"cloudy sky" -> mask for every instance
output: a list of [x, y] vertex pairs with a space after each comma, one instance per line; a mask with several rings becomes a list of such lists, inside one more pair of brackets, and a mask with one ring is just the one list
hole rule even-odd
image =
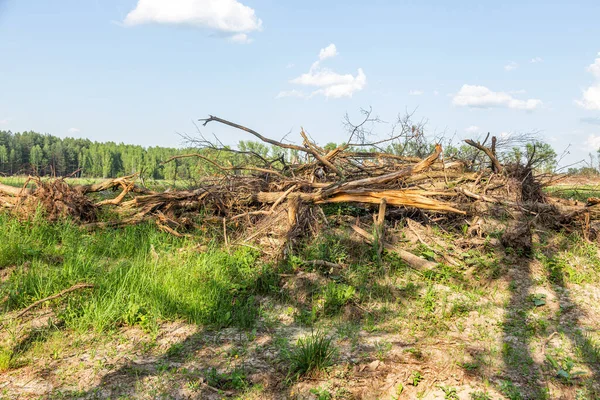
[[[470, 137], [486, 132], [505, 135], [517, 132], [537, 132], [560, 152], [571, 144], [569, 162], [583, 158], [600, 147], [600, 2], [596, 1], [424, 1], [208, 0], [0, 0], [0, 129], [17, 131], [32, 130], [59, 135], [150, 145], [176, 146], [182, 144], [177, 132], [194, 133], [194, 120], [212, 114], [249, 126], [278, 139], [291, 131], [294, 138], [302, 125], [319, 143], [344, 140], [342, 118], [346, 112], [358, 119], [360, 108], [372, 107], [381, 120], [392, 122], [398, 113], [413, 112], [417, 120], [426, 119], [429, 132]], [[204, 133], [217, 133], [230, 144], [246, 137], [237, 131], [209, 126]], [[390, 124], [378, 126], [379, 133], [388, 132]]]

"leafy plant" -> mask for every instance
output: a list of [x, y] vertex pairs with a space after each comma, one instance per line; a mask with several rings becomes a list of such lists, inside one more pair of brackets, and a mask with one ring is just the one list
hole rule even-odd
[[333, 399], [331, 393], [325, 388], [320, 387], [316, 388], [312, 388], [309, 393], [316, 395], [317, 399], [318, 400], [329, 400]]
[[523, 400], [523, 397], [518, 389], [512, 382], [504, 380], [503, 380], [499, 382], [500, 390], [506, 397], [507, 397], [511, 400]]
[[451, 387], [447, 387], [440, 385], [441, 386], [437, 386], [444, 392], [444, 399], [451, 400], [457, 400], [459, 399], [456, 388]]
[[566, 383], [571, 384], [574, 378], [586, 374], [582, 371], [572, 371], [575, 365], [573, 360], [568, 357], [561, 363], [554, 358], [550, 355], [546, 355], [546, 359], [550, 364], [556, 371], [556, 376], [562, 380]]
[[470, 396], [472, 400], [489, 400], [493, 399], [485, 392], [481, 391], [478, 391], [470, 393]]
[[416, 386], [420, 385], [419, 384], [423, 379], [423, 377], [420, 372], [416, 371], [412, 373], [411, 378], [411, 384], [416, 387]]
[[323, 292], [324, 304], [324, 311], [326, 315], [332, 315], [338, 313], [344, 305], [346, 305], [354, 296], [356, 291], [355, 291], [354, 287], [348, 285], [331, 282], [326, 285]]
[[546, 294], [532, 294], [530, 298], [536, 307], [540, 307], [546, 305]]
[[216, 368], [212, 367], [206, 371], [205, 376], [206, 380], [209, 385], [219, 389], [234, 389], [239, 390], [248, 387], [248, 383], [246, 379], [246, 375], [244, 370], [237, 368], [227, 372], [219, 372]]

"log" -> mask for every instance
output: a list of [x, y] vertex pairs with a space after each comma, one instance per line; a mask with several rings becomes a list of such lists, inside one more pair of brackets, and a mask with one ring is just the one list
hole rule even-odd
[[7, 185], [0, 183], [0, 193], [4, 193], [6, 195], [16, 197], [26, 196], [31, 194], [32, 190], [28, 188], [22, 187], [21, 188], [8, 185]]
[[[439, 212], [449, 212], [459, 214], [466, 214], [465, 212], [454, 207], [450, 204], [427, 197], [428, 196], [455, 196], [456, 192], [440, 192], [421, 190], [412, 190], [408, 189], [404, 190], [340, 190], [331, 194], [329, 198], [323, 198], [322, 193], [291, 193], [287, 195], [288, 199], [296, 198], [306, 203], [322, 204], [333, 203], [346, 203], [351, 202], [367, 204], [380, 204], [382, 198], [386, 198], [387, 205], [409, 207]], [[249, 201], [253, 202], [270, 204], [273, 203], [282, 196], [285, 192], [259, 192], [250, 196]]]
[[387, 202], [386, 198], [382, 198], [380, 201], [378, 215], [376, 223], [376, 227], [378, 246], [378, 257], [380, 257], [383, 251], [385, 238], [385, 217]]
[[[396, 247], [386, 242], [383, 247], [387, 250], [395, 253], [404, 261], [410, 266], [416, 269], [421, 270], [430, 270], [436, 268], [437, 264], [419, 257], [405, 250]], [[364, 238], [367, 242], [372, 243], [374, 242], [374, 237], [369, 233], [363, 229], [356, 225], [352, 225], [352, 229], [358, 234]]]

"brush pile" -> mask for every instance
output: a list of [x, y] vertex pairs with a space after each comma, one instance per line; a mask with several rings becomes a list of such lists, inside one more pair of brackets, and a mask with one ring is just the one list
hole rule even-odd
[[[32, 178], [33, 188], [15, 188], [0, 184], [0, 207], [10, 208], [17, 216], [26, 217], [41, 208], [51, 220], [69, 217], [91, 228], [130, 225], [153, 219], [164, 231], [180, 236], [190, 227], [208, 224], [218, 224], [223, 227], [224, 239], [265, 242], [281, 249], [293, 238], [313, 231], [320, 220], [326, 220], [320, 205], [332, 203], [348, 203], [367, 210], [379, 207], [381, 218], [416, 217], [425, 223], [472, 225], [475, 217], [504, 215], [518, 220], [523, 215], [545, 221], [558, 227], [580, 227], [590, 235], [591, 222], [600, 218], [600, 204], [586, 205], [552, 199], [543, 193], [544, 179], [535, 175], [531, 166], [522, 164], [502, 165], [496, 156], [494, 137], [491, 148], [471, 140], [465, 141], [487, 160], [477, 167], [468, 159], [444, 158], [441, 144], [430, 146], [430, 153], [425, 157], [403, 156], [384, 150], [382, 146], [398, 137], [374, 143], [352, 143], [358, 131], [352, 132], [347, 144], [327, 150], [319, 146], [302, 130], [303, 145], [298, 145], [270, 139], [248, 128], [211, 115], [203, 124], [215, 122], [245, 131], [261, 141], [288, 154], [269, 158], [251, 150], [236, 150], [200, 139], [195, 142], [198, 153], [179, 156], [164, 162], [173, 162], [182, 157], [196, 157], [210, 170], [201, 181], [195, 183], [194, 189], [154, 192], [136, 183], [137, 175], [110, 180], [94, 185], [69, 186], [62, 179], [48, 180]], [[218, 155], [232, 152], [237, 163], [222, 161]], [[110, 217], [98, 220], [99, 210], [111, 207]]]

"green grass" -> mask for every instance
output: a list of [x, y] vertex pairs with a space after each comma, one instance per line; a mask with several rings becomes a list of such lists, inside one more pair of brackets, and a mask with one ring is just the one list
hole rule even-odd
[[333, 365], [337, 351], [333, 344], [332, 339], [319, 332], [313, 332], [312, 334], [304, 338], [299, 339], [296, 345], [289, 354], [289, 377], [296, 379], [300, 377], [321, 371]]
[[[251, 391], [257, 371], [253, 370], [254, 356], [268, 348], [269, 374], [293, 386], [296, 380], [326, 371], [328, 381], [349, 373], [343, 363], [336, 364], [338, 350], [361, 365], [376, 359], [394, 364], [397, 335], [416, 346], [405, 349], [405, 356], [424, 365], [435, 361], [428, 351], [428, 341], [445, 340], [448, 333], [458, 336], [459, 345], [449, 344], [445, 349], [456, 353], [456, 362], [474, 379], [498, 376], [504, 379], [489, 389], [503, 392], [507, 398], [546, 398], [546, 392], [537, 383], [542, 378], [572, 390], [585, 388], [592, 377], [575, 375], [587, 365], [595, 365], [600, 357], [595, 331], [580, 333], [567, 353], [555, 353], [549, 344], [547, 351], [559, 364], [545, 362], [535, 374], [531, 370], [538, 366], [529, 355], [529, 346], [539, 346], [553, 331], [570, 333], [567, 317], [572, 308], [551, 312], [555, 296], [543, 296], [541, 289], [554, 290], [575, 285], [598, 282], [600, 263], [596, 245], [582, 240], [578, 234], [554, 233], [540, 238], [534, 249], [536, 272], [526, 271], [527, 276], [506, 280], [515, 262], [490, 242], [478, 248], [451, 253], [460, 265], [439, 264], [432, 271], [409, 268], [394, 253], [385, 253], [379, 261], [372, 246], [357, 241], [348, 232], [331, 225], [318, 236], [303, 239], [287, 258], [268, 265], [260, 252], [249, 247], [220, 247], [218, 231], [195, 232], [196, 238], [176, 238], [158, 230], [153, 224], [89, 232], [67, 221], [48, 223], [40, 216], [21, 222], [0, 212], [0, 267], [4, 281], [0, 282], [0, 312], [16, 311], [80, 282], [92, 283], [94, 288], [73, 293], [39, 306], [55, 311], [48, 326], [22, 332], [10, 341], [5, 331], [0, 344], [0, 371], [58, 360], [80, 350], [68, 340], [85, 340], [82, 352], [94, 353], [102, 340], [115, 341], [119, 335], [133, 331], [144, 338], [140, 352], [163, 355], [154, 363], [160, 377], [182, 376], [190, 391], [201, 391], [204, 383], [220, 390]], [[168, 321], [182, 320], [201, 326], [197, 337], [164, 345], [159, 340]], [[209, 357], [216, 364], [203, 364], [186, 374], [171, 365], [201, 357], [200, 346], [218, 348], [221, 334], [228, 344]], [[407, 389], [424, 394], [430, 379], [422, 369], [405, 378]], [[316, 259], [339, 263], [341, 267], [333, 269], [309, 265], [304, 261]], [[295, 334], [307, 326], [328, 334], [314, 333], [294, 342]], [[464, 389], [445, 385], [439, 387], [449, 399]], [[444, 241], [450, 249], [461, 233], [449, 231]], [[306, 287], [287, 285], [303, 274], [307, 280]], [[480, 343], [481, 353], [471, 354], [466, 343]], [[326, 397], [336, 386], [311, 394]], [[255, 339], [267, 335], [274, 340], [258, 344]], [[491, 398], [484, 392], [474, 392], [471, 398]], [[380, 336], [372, 343], [365, 340], [371, 333]], [[198, 241], [208, 245], [208, 250], [198, 251]], [[120, 328], [138, 326], [146, 332]], [[109, 367], [92, 365], [100, 371]]]
[[[145, 186], [151, 190], [162, 191], [168, 188], [173, 188], [184, 189], [190, 186], [188, 180], [178, 180], [174, 182], [172, 180], [160, 179], [145, 179], [144, 182]], [[0, 183], [11, 186], [18, 187], [22, 187], [26, 182], [28, 178], [27, 176], [0, 176]], [[85, 185], [98, 183], [111, 178], [65, 178], [66, 182], [71, 185]], [[31, 182], [28, 185], [30, 188], [34, 186]], [[49, 177], [44, 177], [41, 179], [52, 179]]]
[[596, 185], [577, 185], [575, 186], [552, 186], [545, 189], [546, 192], [551, 195], [557, 197], [571, 200], [575, 200], [585, 202], [590, 197], [600, 197], [600, 188]]
[[80, 282], [92, 283], [95, 289], [74, 293], [53, 303], [59, 316], [69, 327], [80, 331], [90, 329], [103, 331], [124, 325], [137, 325], [150, 329], [160, 320], [183, 319], [193, 323], [222, 327], [231, 325], [249, 329], [257, 322], [260, 307], [254, 296], [274, 286], [276, 277], [269, 268], [258, 266], [258, 252], [248, 248], [241, 248], [230, 253], [212, 247], [208, 252], [177, 251], [194, 245], [187, 240], [175, 238], [159, 231], [152, 225], [140, 225], [117, 230], [110, 230], [88, 233], [75, 225], [65, 222], [51, 224], [39, 219], [23, 223], [5, 214], [0, 214], [0, 269], [11, 267], [16, 268], [7, 281], [1, 284], [0, 289], [7, 297], [1, 307], [5, 310], [19, 309]]

